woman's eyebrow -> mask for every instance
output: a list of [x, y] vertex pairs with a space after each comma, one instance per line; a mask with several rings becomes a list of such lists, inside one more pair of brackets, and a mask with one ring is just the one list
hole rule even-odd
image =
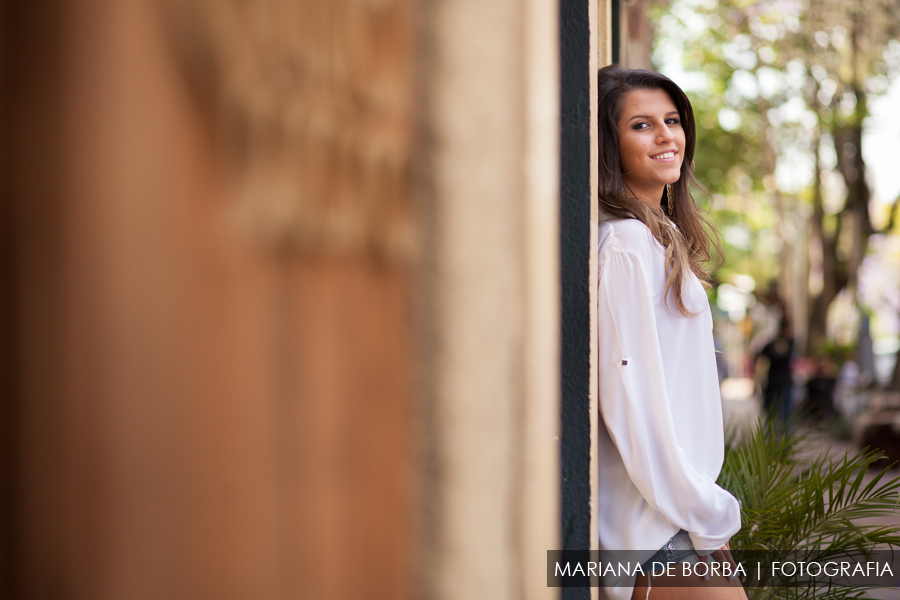
[[[648, 115], [635, 115], [628, 120], [630, 121], [638, 118], [651, 119], [652, 119], [652, 116]], [[679, 114], [677, 110], [675, 111], [671, 111], [665, 114], [664, 116], [668, 117], [670, 115], [676, 114], [675, 115]]]

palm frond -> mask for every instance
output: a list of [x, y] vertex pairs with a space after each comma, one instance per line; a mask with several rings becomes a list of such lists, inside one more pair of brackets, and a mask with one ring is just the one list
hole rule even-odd
[[[823, 455], [800, 461], [795, 450], [803, 438], [759, 423], [742, 442], [728, 443], [719, 483], [741, 502], [743, 527], [732, 539], [732, 547], [740, 550], [770, 552], [773, 556], [801, 552], [812, 560], [825, 560], [869, 553], [874, 550], [900, 547], [900, 526], [870, 523], [872, 518], [896, 515], [900, 501], [900, 478], [888, 479], [888, 469], [882, 470], [867, 481], [866, 474], [871, 464], [884, 457], [880, 452], [868, 451], [855, 455], [848, 453], [837, 459]], [[777, 579], [765, 582], [769, 586], [750, 589], [751, 597], [759, 599], [774, 597], [795, 599], [820, 598], [839, 599], [861, 597], [866, 586], [844, 587], [826, 583], [814, 585]]]

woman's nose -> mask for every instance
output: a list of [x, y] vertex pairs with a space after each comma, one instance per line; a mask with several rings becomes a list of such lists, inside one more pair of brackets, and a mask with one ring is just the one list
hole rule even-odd
[[668, 126], [664, 126], [660, 131], [658, 138], [658, 143], [668, 143], [674, 139], [673, 133], [669, 130]]

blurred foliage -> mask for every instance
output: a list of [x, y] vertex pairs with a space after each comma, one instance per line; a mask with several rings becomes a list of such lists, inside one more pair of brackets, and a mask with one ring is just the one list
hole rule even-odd
[[827, 357], [833, 362], [838, 365], [842, 364], [852, 356], [855, 349], [853, 345], [840, 344], [839, 342], [832, 340], [826, 340], [817, 347], [813, 349], [812, 354], [819, 356]]
[[785, 243], [804, 238], [807, 231], [821, 243], [825, 284], [818, 292], [818, 307], [812, 302], [810, 327], [824, 334], [825, 314], [833, 298], [847, 285], [855, 290], [855, 277], [873, 227], [861, 153], [861, 137], [869, 95], [884, 93], [900, 65], [900, 4], [893, 0], [674, 0], [653, 5], [651, 19], [656, 25], [655, 63], [664, 68], [680, 55], [684, 77], [679, 80], [692, 100], [698, 123], [696, 174], [711, 192], [712, 218], [724, 237], [727, 263], [717, 277], [724, 282], [733, 273], [750, 274], [760, 285], [778, 278], [782, 270]]

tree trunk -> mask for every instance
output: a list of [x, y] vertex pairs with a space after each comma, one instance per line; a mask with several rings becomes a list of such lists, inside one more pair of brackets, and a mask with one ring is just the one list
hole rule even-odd
[[825, 231], [824, 222], [825, 216], [822, 197], [821, 165], [818, 150], [816, 148], [815, 177], [813, 191], [813, 214], [811, 219], [812, 231], [812, 239], [821, 246], [823, 287], [816, 295], [811, 295], [808, 325], [807, 347], [812, 353], [825, 342], [827, 335], [827, 311], [832, 301], [844, 286], [846, 281], [839, 273], [839, 261], [837, 255], [837, 241], [841, 227], [840, 219], [834, 233], [830, 235]]

